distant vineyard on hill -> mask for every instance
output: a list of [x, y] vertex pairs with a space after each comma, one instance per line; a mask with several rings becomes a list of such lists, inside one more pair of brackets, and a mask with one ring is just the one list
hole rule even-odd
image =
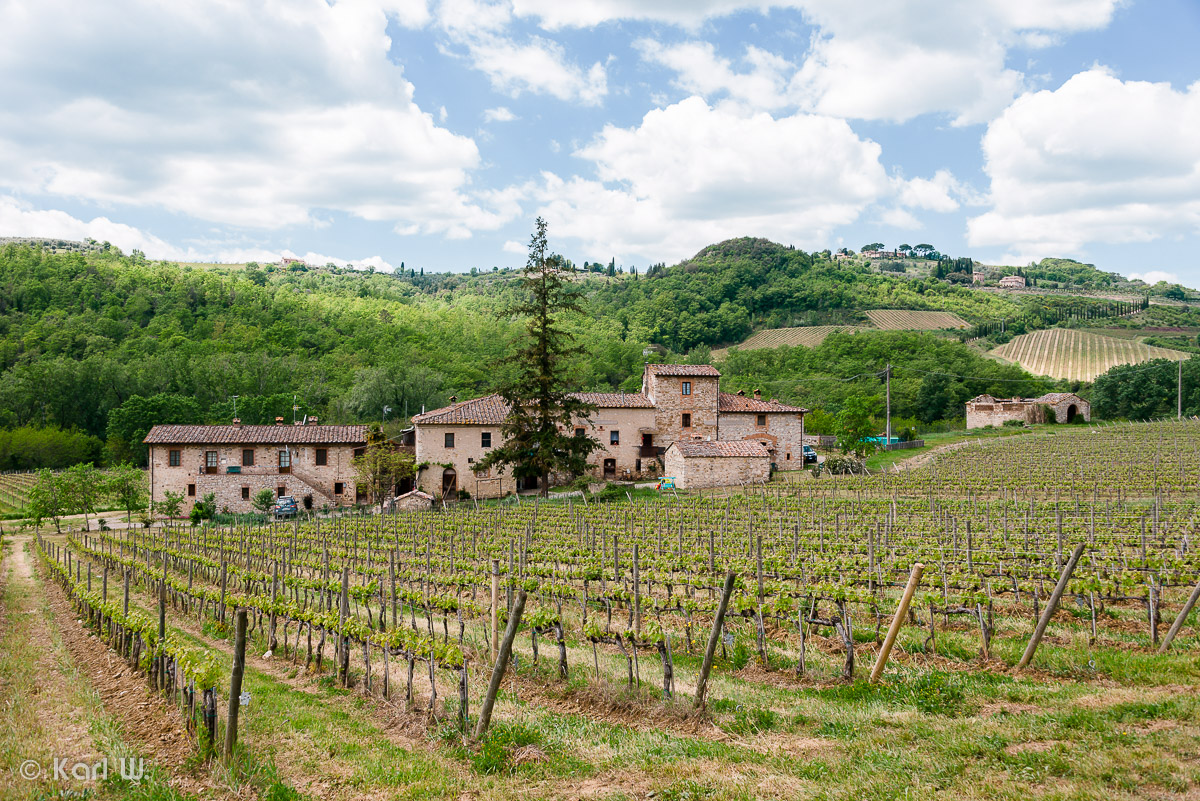
[[866, 315], [877, 328], [885, 330], [919, 330], [964, 329], [969, 327], [968, 323], [956, 314], [951, 312], [882, 309], [865, 311]]
[[1173, 359], [1188, 358], [1189, 354], [1169, 349], [1150, 346], [1127, 339], [1122, 339], [1076, 330], [1052, 328], [1018, 336], [1009, 342], [991, 351], [991, 355], [1019, 365], [1034, 374], [1069, 380], [1091, 381], [1114, 366], [1139, 363], [1160, 358]]
[[[826, 325], [768, 329], [756, 333], [737, 346], [741, 350], [776, 348], [785, 345], [792, 346], [817, 347], [831, 334], [839, 331], [849, 333], [872, 329], [860, 326]], [[722, 358], [729, 349], [713, 350], [712, 354], [714, 358]]]

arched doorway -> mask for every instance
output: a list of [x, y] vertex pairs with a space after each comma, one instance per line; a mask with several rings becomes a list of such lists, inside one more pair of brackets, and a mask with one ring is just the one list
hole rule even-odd
[[457, 476], [456, 471], [452, 468], [446, 468], [443, 473], [442, 484], [442, 492], [443, 498], [450, 498], [457, 494]]
[[1077, 414], [1077, 408], [1075, 404], [1071, 404], [1068, 408], [1066, 414], [1066, 422], [1069, 423], [1073, 422]]

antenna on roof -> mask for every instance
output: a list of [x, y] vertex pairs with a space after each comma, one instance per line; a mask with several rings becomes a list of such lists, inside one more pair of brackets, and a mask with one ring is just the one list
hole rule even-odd
[[293, 405], [292, 409], [293, 413], [293, 426], [296, 422], [296, 414], [299, 408], [296, 401], [298, 396], [294, 395], [293, 398]]

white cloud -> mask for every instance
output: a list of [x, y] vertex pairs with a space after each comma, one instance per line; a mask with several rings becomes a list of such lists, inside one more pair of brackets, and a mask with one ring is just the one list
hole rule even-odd
[[486, 109], [483, 113], [485, 122], [507, 122], [519, 119], [511, 110], [506, 107], [499, 107]]
[[637, 20], [666, 23], [693, 28], [710, 19], [745, 10], [765, 11], [772, 7], [798, 6], [798, 2], [772, 2], [768, 0], [656, 0], [649, 2], [641, 0], [513, 0], [514, 14], [524, 17], [537, 17], [543, 27], [551, 30], [567, 27], [589, 27], [617, 20]]
[[[559, 43], [541, 36], [531, 35], [524, 41], [518, 41], [508, 33], [513, 16], [511, 6], [506, 2], [490, 2], [486, 0], [443, 0], [437, 10], [437, 21], [453, 44], [466, 49], [466, 57], [475, 68], [487, 75], [494, 89], [516, 97], [526, 92], [551, 96], [560, 100], [578, 102], [584, 105], [598, 105], [608, 91], [606, 69], [598, 61], [587, 69], [572, 62], [565, 48]], [[453, 55], [452, 47], [443, 51]]]
[[1177, 274], [1163, 271], [1152, 270], [1144, 273], [1131, 273], [1128, 277], [1132, 280], [1141, 280], [1148, 284], [1155, 284], [1161, 281], [1169, 283], [1179, 283], [1179, 278]]
[[[0, 6], [0, 73], [22, 75], [22, 80], [0, 82], [0, 185], [20, 192], [76, 198], [99, 204], [153, 206], [217, 223], [260, 228], [326, 225], [332, 211], [393, 223], [399, 231], [459, 235], [498, 226], [505, 220], [471, 191], [470, 176], [481, 160], [474, 141], [442, 128], [413, 102], [413, 87], [388, 57], [387, 20], [421, 26], [430, 18], [423, 2], [311, 2], [282, 4], [132, 3], [83, 4], [49, 0], [37, 4]], [[188, 65], [186, 69], [163, 69], [164, 64]]]
[[524, 44], [502, 36], [488, 36], [470, 40], [468, 47], [474, 66], [488, 76], [495, 89], [515, 97], [525, 92], [549, 95], [563, 101], [577, 101], [584, 105], [598, 105], [607, 93], [607, 80], [604, 66], [597, 62], [585, 71], [580, 67], [570, 63], [564, 48], [556, 42], [540, 37], [533, 36]]
[[777, 109], [789, 104], [786, 92], [789, 74], [794, 71], [794, 65], [781, 58], [754, 46], [748, 46], [743, 60], [749, 67], [748, 71], [739, 72], [734, 70], [730, 61], [717, 56], [714, 45], [708, 42], [694, 41], [668, 46], [651, 39], [643, 39], [635, 42], [635, 48], [639, 50], [645, 60], [668, 67], [678, 74], [675, 84], [683, 90], [709, 98], [723, 94], [754, 109]]
[[298, 258], [307, 264], [313, 266], [324, 266], [331, 263], [338, 267], [359, 270], [373, 269], [379, 272], [394, 272], [395, 267], [378, 255], [362, 259], [349, 260], [325, 255], [309, 251], [300, 256], [289, 250], [285, 249], [278, 255], [293, 258]]
[[960, 181], [948, 170], [937, 170], [932, 179], [916, 178], [901, 182], [899, 193], [899, 202], [905, 207], [929, 210], [944, 213], [955, 211], [964, 203], [977, 206], [985, 201], [968, 186]]
[[999, 0], [949, 4], [935, 0], [907, 0], [882, 4], [868, 0], [803, 0], [804, 12], [821, 29], [791, 88], [803, 108], [840, 116], [903, 121], [928, 112], [950, 113], [956, 125], [984, 122], [1005, 107], [1024, 86], [1024, 76], [1005, 65], [1007, 50], [1014, 45], [1048, 44], [1050, 34], [1106, 27], [1119, 0]]
[[713, 2], [692, 4], [644, 4], [646, 8], [621, 0], [563, 4], [528, 0], [516, 4], [517, 13], [536, 14], [547, 27], [591, 23], [622, 18], [658, 19], [693, 28], [706, 19], [739, 10], [790, 7], [799, 9], [816, 29], [807, 52], [792, 55], [799, 65], [780, 55], [749, 48], [743, 60], [749, 68], [736, 71], [729, 60], [718, 57], [712, 44], [692, 41], [670, 45], [644, 41], [639, 44], [644, 58], [678, 72], [677, 86], [710, 99], [726, 95], [751, 107], [766, 110], [788, 108], [841, 117], [903, 121], [925, 113], [948, 113], [956, 125], [986, 122], [1006, 106], [1025, 87], [1025, 75], [1006, 66], [1007, 53], [1014, 46], [1045, 47], [1056, 41], [1057, 34], [1106, 26], [1120, 0], [993, 0], [948, 4], [940, 0], [792, 0], [788, 2]]
[[990, 125], [983, 141], [985, 169], [991, 180], [991, 210], [968, 221], [968, 242], [974, 246], [1004, 246], [1030, 257], [1082, 253], [1090, 243], [1131, 243], [1200, 232], [1200, 137], [1200, 82], [1181, 92], [1164, 83], [1124, 82], [1100, 67], [1076, 75], [1055, 90], [1024, 94]]
[[0, 196], [0, 236], [43, 237], [81, 241], [90, 238], [100, 242], [110, 242], [127, 254], [135, 250], [141, 250], [148, 258], [192, 262], [239, 263], [254, 261], [269, 263], [278, 261], [283, 257], [299, 258], [311, 265], [323, 266], [329, 263], [355, 269], [373, 267], [378, 271], [393, 272], [393, 266], [378, 255], [362, 259], [349, 260], [311, 252], [300, 255], [288, 249], [279, 250], [257, 247], [232, 247], [227, 243], [216, 242], [180, 248], [135, 227], [113, 221], [105, 217], [81, 220], [63, 211], [35, 209], [11, 196]]
[[920, 220], [907, 209], [899, 208], [893, 208], [884, 211], [880, 216], [880, 222], [885, 225], [904, 230], [913, 231], [921, 229], [923, 225]]
[[503, 244], [502, 249], [504, 252], [523, 255], [527, 254], [527, 246], [518, 241], [508, 240]]
[[844, 121], [804, 114], [775, 119], [764, 113], [746, 114], [731, 106], [712, 107], [696, 96], [666, 108], [649, 112], [636, 128], [607, 127], [592, 141], [574, 154], [593, 163], [597, 179], [563, 178], [545, 172], [542, 184], [531, 191], [555, 235], [578, 239], [589, 249], [617, 255], [670, 261], [690, 255], [706, 244], [731, 236], [762, 236], [811, 247], [829, 241], [832, 229], [856, 220], [867, 206], [894, 191], [879, 161], [880, 146], [856, 136]]
[[0, 236], [41, 237], [81, 241], [90, 238], [100, 242], [108, 241], [128, 254], [137, 248], [152, 258], [189, 260], [193, 254], [175, 247], [157, 237], [125, 224], [114, 222], [106, 217], [96, 217], [86, 222], [60, 210], [38, 210], [9, 196], [0, 196]]

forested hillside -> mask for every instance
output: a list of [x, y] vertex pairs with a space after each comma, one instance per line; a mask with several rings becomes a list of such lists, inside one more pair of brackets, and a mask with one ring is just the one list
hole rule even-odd
[[[18, 427], [72, 429], [106, 440], [106, 459], [141, 458], [140, 437], [154, 422], [220, 422], [237, 415], [250, 424], [308, 414], [329, 422], [372, 421], [401, 418], [446, 402], [451, 395], [470, 398], [493, 390], [506, 376], [505, 356], [519, 327], [498, 315], [515, 288], [513, 271], [455, 275], [384, 274], [309, 267], [204, 268], [149, 261], [112, 252], [54, 252], [10, 244], [0, 250], [0, 427], [11, 430], [7, 452], [21, 452]], [[657, 358], [708, 361], [708, 345], [738, 340], [754, 327], [854, 317], [865, 308], [944, 309], [974, 322], [1018, 314], [1015, 300], [930, 280], [890, 278], [762, 240], [740, 239], [711, 246], [677, 267], [655, 267], [649, 275], [577, 273], [586, 315], [569, 323], [584, 351], [572, 364], [581, 390], [638, 390], [646, 346], [654, 342], [669, 350]], [[959, 402], [981, 391], [1006, 394], [1049, 388], [1015, 369], [987, 360], [970, 347], [929, 334], [871, 332], [830, 338], [820, 348], [733, 355], [719, 365], [728, 389], [761, 387], [775, 397], [834, 412], [851, 390], [871, 391], [871, 384], [800, 380], [880, 370], [889, 361], [900, 366], [892, 383], [896, 414], [928, 420], [960, 415]], [[917, 369], [977, 377], [971, 380], [922, 374]]]

